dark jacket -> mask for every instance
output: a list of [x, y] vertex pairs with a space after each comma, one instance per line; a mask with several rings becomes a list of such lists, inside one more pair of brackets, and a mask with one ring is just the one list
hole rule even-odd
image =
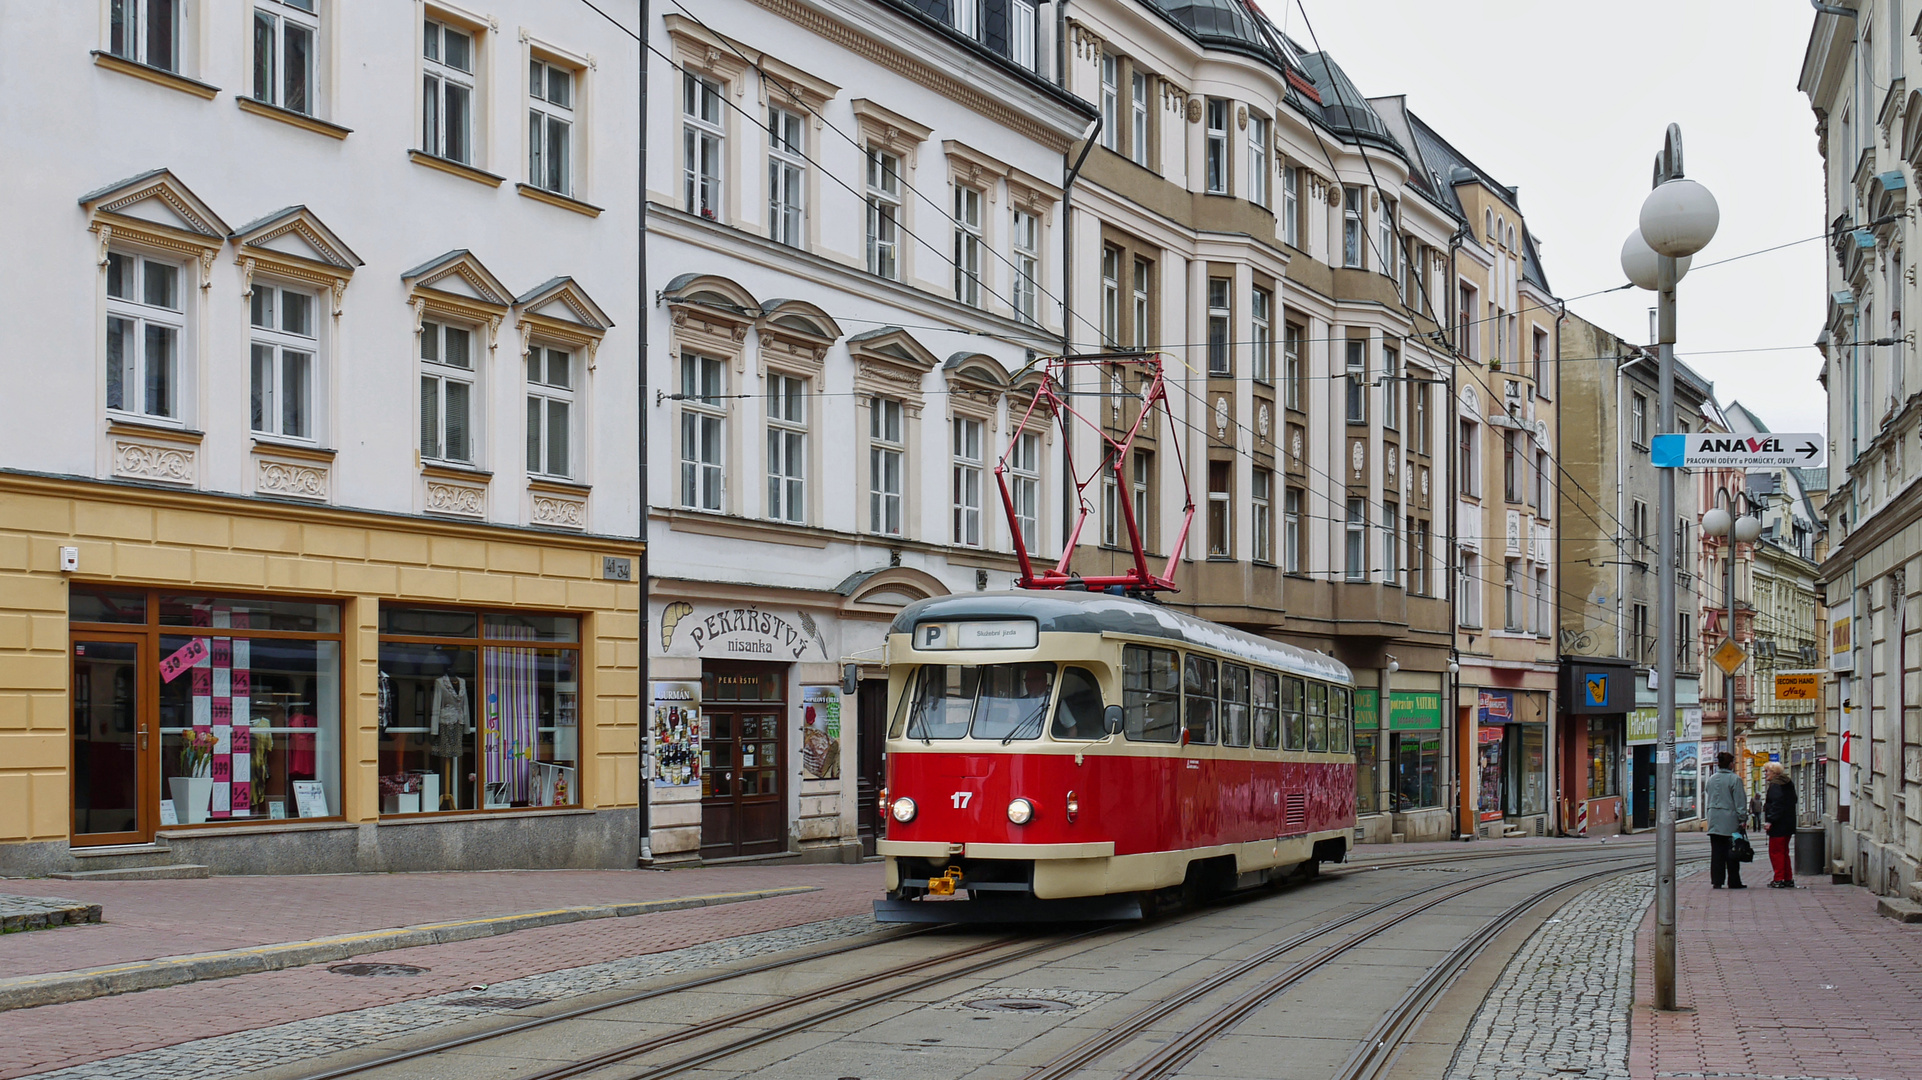
[[1784, 775], [1767, 783], [1763, 814], [1767, 835], [1772, 837], [1783, 836], [1792, 836], [1796, 833], [1797, 799], [1794, 783]]

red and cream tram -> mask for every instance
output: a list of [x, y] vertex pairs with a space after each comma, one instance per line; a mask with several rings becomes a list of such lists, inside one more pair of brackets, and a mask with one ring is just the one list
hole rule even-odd
[[904, 608], [890, 629], [887, 782], [883, 797], [887, 899], [876, 903], [876, 918], [892, 922], [1135, 917], [1158, 891], [1186, 886], [1219, 889], [1253, 885], [1345, 856], [1356, 820], [1351, 727], [1352, 678], [1346, 666], [1328, 657], [1184, 615], [1154, 603], [1100, 593], [1058, 590], [976, 594], [923, 600]]

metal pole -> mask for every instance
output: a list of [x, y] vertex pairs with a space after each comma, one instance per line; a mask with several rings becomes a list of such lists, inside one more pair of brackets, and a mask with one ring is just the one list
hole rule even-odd
[[[1732, 490], [1729, 500], [1730, 525], [1727, 540], [1727, 552], [1728, 566], [1725, 606], [1726, 617], [1725, 638], [1733, 642], [1735, 623], [1736, 558], [1736, 535], [1735, 498]], [[1724, 669], [1725, 691], [1725, 736], [1730, 750], [1734, 751], [1736, 727], [1735, 723], [1736, 681], [1734, 673]]]
[[[1678, 617], [1676, 602], [1676, 562], [1678, 550], [1675, 468], [1660, 468], [1658, 472], [1659, 557], [1661, 565], [1658, 590], [1658, 736], [1656, 756], [1656, 938], [1653, 958], [1654, 1006], [1663, 1011], [1677, 1008], [1676, 869], [1676, 820], [1672, 797], [1675, 732], [1675, 678]], [[1676, 334], [1676, 259], [1660, 256], [1658, 267], [1659, 312], [1658, 339], [1659, 391], [1658, 432], [1675, 432], [1674, 363], [1673, 350]]]

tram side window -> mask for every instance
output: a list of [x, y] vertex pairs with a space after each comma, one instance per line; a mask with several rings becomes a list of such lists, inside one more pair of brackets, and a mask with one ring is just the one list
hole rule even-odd
[[1256, 670], [1252, 677], [1252, 715], [1253, 741], [1256, 748], [1272, 750], [1279, 748], [1281, 731], [1279, 711], [1279, 676], [1272, 672]]
[[958, 739], [965, 736], [974, 707], [980, 669], [955, 665], [929, 665], [921, 668], [913, 690], [913, 698], [906, 716], [905, 733], [908, 738]]
[[1055, 739], [1094, 740], [1104, 737], [1103, 721], [1104, 703], [1098, 680], [1093, 673], [1083, 668], [1069, 666], [1061, 674], [1061, 688], [1051, 733]]
[[1281, 681], [1283, 718], [1284, 750], [1303, 751], [1306, 745], [1306, 728], [1304, 714], [1304, 701], [1305, 691], [1303, 679], [1284, 676]]
[[1250, 670], [1244, 666], [1224, 663], [1221, 670], [1221, 725], [1223, 746], [1246, 747], [1250, 745], [1251, 733], [1250, 698]]
[[1123, 694], [1124, 732], [1129, 740], [1171, 743], [1178, 739], [1180, 706], [1180, 673], [1178, 654], [1172, 650], [1130, 645], [1124, 648]]
[[1325, 753], [1328, 747], [1327, 732], [1327, 686], [1317, 683], [1308, 683], [1307, 688], [1307, 751], [1311, 753]]
[[1184, 721], [1188, 744], [1213, 744], [1216, 740], [1217, 702], [1219, 691], [1218, 665], [1214, 660], [1190, 654], [1186, 659], [1184, 671]]
[[1330, 688], [1330, 713], [1328, 723], [1329, 749], [1330, 753], [1345, 754], [1350, 753], [1351, 692], [1344, 688]]

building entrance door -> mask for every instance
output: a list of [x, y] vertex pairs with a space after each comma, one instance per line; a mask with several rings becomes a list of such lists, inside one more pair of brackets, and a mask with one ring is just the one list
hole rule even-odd
[[1636, 829], [1647, 829], [1653, 826], [1655, 803], [1655, 775], [1652, 745], [1638, 745], [1632, 748], [1633, 761], [1632, 768], [1633, 776], [1632, 827]]
[[885, 819], [876, 802], [886, 783], [885, 760], [887, 680], [883, 679], [865, 679], [858, 684], [856, 719], [857, 761], [857, 833], [865, 857], [877, 854], [876, 842], [885, 835]]
[[786, 669], [767, 665], [712, 663], [703, 666], [703, 784], [701, 857], [709, 859], [780, 853], [787, 851], [785, 782], [786, 770]]
[[145, 641], [142, 637], [93, 634], [72, 643], [71, 665], [72, 841], [75, 847], [146, 843], [153, 839], [157, 751], [150, 705], [143, 681]]

